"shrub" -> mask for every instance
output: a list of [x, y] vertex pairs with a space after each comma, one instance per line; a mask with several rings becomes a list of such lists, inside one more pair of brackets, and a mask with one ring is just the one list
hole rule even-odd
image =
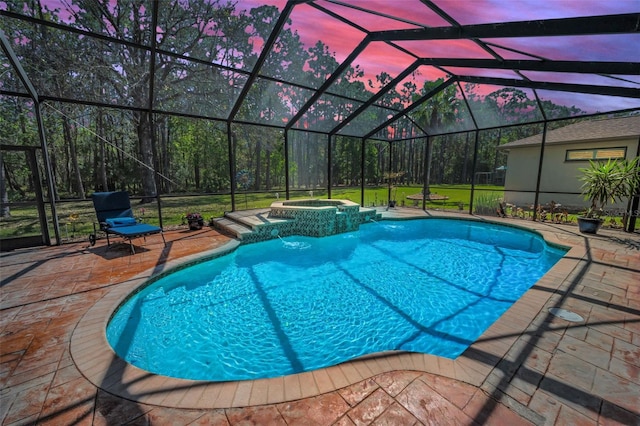
[[482, 192], [475, 195], [474, 198], [474, 214], [483, 215], [495, 215], [498, 208], [499, 208], [499, 204], [502, 200], [501, 194], [497, 194], [492, 192]]

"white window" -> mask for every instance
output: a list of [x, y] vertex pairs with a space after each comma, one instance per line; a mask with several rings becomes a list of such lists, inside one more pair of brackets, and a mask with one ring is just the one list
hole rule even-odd
[[613, 148], [605, 148], [585, 149], [567, 150], [566, 153], [565, 161], [580, 161], [597, 160], [620, 159], [624, 159], [626, 156], [626, 147], [617, 147]]

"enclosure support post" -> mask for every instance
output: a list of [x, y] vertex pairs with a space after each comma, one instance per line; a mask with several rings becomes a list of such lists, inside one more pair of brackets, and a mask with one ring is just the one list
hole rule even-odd
[[236, 211], [235, 200], [235, 190], [236, 186], [235, 171], [235, 137], [232, 132], [231, 127], [231, 121], [226, 121], [227, 127], [228, 149], [229, 170], [230, 176], [231, 211]]
[[50, 245], [50, 237], [46, 217], [42, 187], [35, 153], [33, 149], [31, 149], [26, 151], [29, 166], [33, 177], [34, 185], [34, 189], [36, 197], [38, 213], [43, 238], [42, 239], [43, 244]]
[[149, 165], [152, 167], [155, 187], [155, 194], [158, 212], [159, 226], [163, 230], [163, 223], [162, 208], [160, 194], [161, 185], [160, 184], [160, 176], [157, 169], [161, 167], [158, 161], [155, 116], [153, 110], [155, 95], [155, 75], [157, 30], [158, 12], [158, 4], [154, 2], [152, 9], [152, 34], [151, 41], [150, 64], [149, 92], [148, 109], [147, 113], [149, 117], [148, 120], [151, 131], [150, 130], [151, 143], [153, 150], [153, 156], [155, 164]]
[[[158, 212], [159, 226], [163, 230], [163, 221], [161, 199], [160, 194], [160, 190], [161, 186], [159, 181], [160, 179], [160, 175], [156, 169], [160, 165], [153, 164], [153, 178], [155, 190], [155, 195]], [[155, 117], [153, 113], [149, 111], [149, 124], [151, 128], [151, 138], [153, 150], [153, 158], [156, 159], [158, 158], [157, 153], [157, 145], [155, 127]]]
[[635, 193], [635, 194], [632, 198], [628, 212], [628, 220], [627, 227], [624, 231], [631, 233], [635, 231], [636, 221], [639, 215], [640, 187], [637, 187]]
[[[36, 121], [38, 124], [38, 135], [42, 149], [45, 170], [47, 174], [47, 185], [49, 192], [49, 201], [51, 204], [51, 212], [53, 223], [53, 230], [56, 236], [56, 245], [62, 244], [60, 237], [60, 225], [58, 222], [58, 213], [56, 210], [56, 197], [55, 186], [53, 180], [53, 173], [51, 170], [51, 162], [49, 158], [49, 152], [47, 148], [47, 138], [44, 132], [44, 122], [42, 119], [42, 106], [36, 90], [17, 57], [5, 35], [4, 31], [0, 30], [0, 42], [4, 51], [23, 84], [29, 95], [35, 104]], [[48, 230], [46, 234], [47, 239], [46, 244], [50, 245], [51, 241]]]
[[539, 201], [539, 195], [541, 178], [544, 155], [545, 144], [547, 133], [547, 125], [548, 123], [545, 119], [543, 129], [538, 168], [537, 175], [536, 186], [534, 199], [533, 218], [535, 222], [538, 218], [538, 213], [537, 209]]
[[431, 159], [431, 141], [429, 136], [427, 136], [426, 141], [426, 149], [424, 162], [423, 173], [422, 209], [426, 211], [426, 203], [430, 193], [429, 187], [430, 181]]
[[392, 163], [393, 149], [391, 141], [389, 141], [389, 153], [388, 174], [387, 172], [388, 180], [388, 197], [387, 206], [390, 206], [392, 192], [391, 185], [392, 187], [391, 181], [391, 177], [392, 175], [391, 170], [393, 162]]
[[331, 199], [332, 176], [332, 146], [331, 142], [332, 136], [327, 134], [327, 182], [327, 199]]
[[472, 168], [471, 187], [470, 197], [469, 204], [469, 215], [473, 214], [473, 205], [475, 186], [475, 182], [477, 162], [478, 153], [479, 137], [479, 132], [476, 128], [475, 133], [474, 152]]
[[[634, 194], [631, 198], [628, 204], [627, 212], [628, 218], [625, 231], [628, 232], [634, 232], [636, 224], [637, 217], [640, 216], [639, 212], [640, 192], [640, 183], [636, 188]], [[636, 152], [636, 157], [640, 156], [640, 137], [638, 140]], [[636, 172], [640, 174], [640, 168]]]
[[288, 137], [289, 133], [288, 129], [284, 129], [284, 153], [285, 175], [285, 199], [288, 200], [290, 199], [290, 189], [289, 178], [290, 180], [289, 171], [289, 141]]
[[366, 171], [365, 162], [365, 148], [366, 142], [365, 144], [366, 139], [362, 137], [361, 146], [361, 196], [360, 205], [364, 207], [365, 205], [365, 169]]
[[[35, 105], [34, 109], [38, 128], [38, 135], [43, 153], [43, 157], [47, 179], [47, 184], [52, 215], [53, 226], [57, 245], [61, 245], [60, 230], [57, 214], [55, 201], [56, 194], [52, 170], [46, 142], [46, 137], [42, 115], [42, 106], [38, 95], [35, 89], [7, 39], [4, 32], [0, 29], [0, 43], [5, 53], [30, 96]], [[50, 246], [51, 242], [47, 230], [46, 235], [47, 240], [45, 243]]]
[[[36, 119], [38, 126], [38, 131], [41, 144], [47, 179], [47, 184], [49, 195], [49, 199], [52, 215], [53, 227], [57, 246], [62, 244], [56, 206], [56, 195], [51, 166], [46, 140], [46, 136], [44, 130], [44, 125], [42, 115], [41, 104], [38, 99], [34, 98], [35, 106]], [[45, 244], [50, 245], [51, 243], [48, 231], [47, 230], [46, 235], [47, 240]]]
[[541, 144], [536, 186], [534, 198], [533, 215], [533, 221], [537, 221], [537, 208], [539, 201], [539, 194], [543, 162], [544, 158], [544, 154], [548, 125], [547, 115], [546, 114], [539, 97], [537, 92], [534, 88], [533, 92], [535, 96], [537, 105], [540, 112], [544, 120], [543, 125], [543, 130]]

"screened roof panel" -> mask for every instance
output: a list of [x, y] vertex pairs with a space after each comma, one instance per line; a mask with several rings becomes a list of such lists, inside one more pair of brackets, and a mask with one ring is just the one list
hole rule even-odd
[[618, 79], [637, 84], [638, 84], [640, 88], [640, 76], [636, 75], [614, 75], [616, 74], [609, 76], [612, 78]]
[[[62, 101], [79, 101], [190, 114], [211, 118], [243, 121], [358, 136], [387, 134], [392, 140], [425, 135], [399, 112], [403, 109], [423, 125], [428, 134], [474, 129], [474, 118], [479, 129], [543, 118], [538, 104], [525, 109], [516, 101], [520, 92], [533, 103], [535, 89], [543, 103], [546, 119], [640, 108], [640, 33], [636, 24], [640, 19], [640, 5], [637, 1], [565, 0], [544, 1], [476, 0], [469, 2], [445, 0], [237, 0], [233, 2], [196, 0], [130, 1], [43, 0], [36, 2], [20, 1], [0, 2], [0, 26], [38, 95]], [[514, 94], [508, 107], [523, 115], [505, 120], [486, 97], [499, 89]], [[13, 69], [4, 72], [0, 91], [25, 92]], [[455, 120], [450, 120], [442, 102], [456, 103]], [[445, 116], [424, 121], [439, 103], [436, 112]], [[442, 92], [413, 103], [437, 87]], [[465, 88], [465, 98], [458, 92], [459, 81]], [[390, 115], [400, 123], [386, 126]], [[158, 19], [156, 27], [150, 24], [153, 15]], [[470, 111], [466, 111], [465, 99], [470, 101]], [[41, 4], [44, 14], [35, 9]]]
[[360, 26], [369, 31], [393, 30], [406, 29], [412, 29], [419, 28], [421, 24], [404, 20], [395, 19], [389, 16], [385, 16], [377, 12], [377, 9], [373, 9], [371, 4], [365, 5], [365, 8], [357, 8], [347, 4], [347, 2], [344, 3], [325, 1], [315, 3], [343, 18]]
[[521, 0], [516, 4], [509, 2], [502, 2], [477, 1], [472, 3], [474, 7], [470, 8], [467, 2], [434, 0], [437, 5], [462, 25], [483, 24], [498, 22], [505, 22], [567, 18], [585, 16], [595, 16], [609, 14], [632, 13], [638, 12], [638, 4], [635, 0], [612, 2], [604, 2], [600, 0], [582, 0], [578, 3], [574, 0], [555, 0], [551, 3], [547, 1], [543, 2], [536, 0]]
[[382, 42], [375, 42], [368, 45], [357, 58], [328, 89], [328, 92], [345, 96], [350, 96], [363, 101], [367, 100], [389, 82], [413, 63], [415, 59]]
[[[296, 7], [291, 14], [291, 23], [286, 25], [278, 34], [273, 46], [267, 54], [265, 62], [258, 72], [262, 75], [315, 88], [320, 87], [325, 80], [338, 66], [339, 62], [324, 40], [316, 39], [302, 39], [301, 34], [305, 31], [297, 25], [314, 25], [307, 22], [309, 20], [319, 21], [324, 14], [310, 7], [306, 6], [300, 9]], [[345, 42], [343, 49], [350, 52], [364, 37], [364, 33], [353, 29], [344, 23], [336, 25], [343, 31], [353, 31], [353, 36], [351, 40]], [[312, 60], [306, 53], [310, 48], [318, 59]], [[319, 48], [316, 44], [321, 40], [325, 45]], [[323, 63], [324, 68], [317, 67], [318, 60]], [[267, 40], [266, 35], [262, 40]]]
[[358, 108], [363, 104], [360, 102], [339, 97], [325, 94], [318, 99], [314, 104], [302, 117], [294, 126], [299, 129], [305, 129], [324, 132], [329, 132], [341, 122], [345, 118], [352, 114]]
[[533, 81], [542, 81], [562, 83], [569, 83], [605, 86], [633, 87], [638, 88], [638, 84], [630, 81], [626, 81], [602, 75], [575, 73], [560, 73], [548, 72], [526, 71], [522, 71], [522, 74]]
[[360, 136], [367, 133], [371, 129], [377, 127], [398, 113], [398, 111], [372, 105], [359, 114], [337, 133], [343, 135], [356, 136]]
[[393, 96], [385, 95], [379, 100], [375, 102], [376, 105], [389, 107], [393, 107], [389, 100], [392, 99], [400, 99], [404, 107], [409, 106], [412, 102], [412, 98], [416, 95], [417, 91], [423, 88], [426, 83], [437, 81], [438, 79], [444, 80], [449, 78], [450, 74], [439, 68], [431, 66], [420, 65], [406, 77], [397, 83], [394, 87], [390, 87], [390, 92]]
[[335, 95], [341, 97], [346, 97], [363, 101], [367, 100], [371, 97], [371, 93], [365, 88], [367, 87], [366, 83], [357, 77], [362, 71], [358, 68], [352, 68], [350, 67], [342, 73], [326, 91], [327, 94]]
[[388, 140], [392, 141], [395, 140], [400, 140], [418, 137], [423, 137], [425, 134], [421, 129], [417, 127], [416, 123], [406, 116], [401, 116], [401, 117], [383, 128], [370, 137], [373, 139]]
[[[400, 96], [396, 97], [401, 101], [403, 107], [409, 106], [412, 102], [412, 98], [417, 92], [425, 86], [425, 83], [436, 81], [440, 79], [444, 80], [449, 78], [450, 74], [438, 68], [431, 66], [427, 66], [421, 65], [407, 77], [398, 83], [392, 90]], [[379, 100], [376, 104], [382, 106], [392, 106], [388, 100], [395, 98], [387, 96]]]
[[307, 4], [303, 3], [295, 6], [290, 16], [290, 21], [285, 28], [299, 35], [300, 39], [307, 50], [312, 49], [320, 42], [328, 47], [328, 53], [332, 55], [338, 63], [343, 62], [347, 57], [364, 38], [366, 34], [363, 31], [334, 18], [329, 17], [326, 13], [310, 6]]
[[486, 45], [491, 48], [494, 52], [504, 59], [511, 60], [532, 60], [536, 59], [541, 60], [538, 56], [531, 54], [526, 54], [528, 53], [518, 51], [514, 49], [510, 49], [503, 46], [499, 46], [484, 40]]
[[414, 76], [411, 75], [399, 81], [395, 86], [388, 85], [389, 90], [381, 94], [380, 98], [375, 101], [372, 105], [394, 110], [394, 114], [401, 111], [410, 104], [412, 96], [416, 90], [422, 83], [415, 80]]
[[446, 26], [450, 24], [447, 21], [425, 6], [421, 0], [402, 0], [402, 7], [398, 7], [398, 4], [387, 0], [345, 0], [341, 1], [329, 0], [322, 0], [314, 2], [325, 7], [330, 3], [340, 4], [356, 8], [367, 9], [389, 17], [427, 27]]
[[640, 34], [608, 34], [606, 35], [542, 37], [529, 37], [502, 39], [489, 39], [485, 40], [498, 45], [526, 52], [550, 60], [585, 61], [638, 61], [640, 57], [637, 47], [640, 43]]
[[518, 88], [490, 85], [463, 84], [463, 89], [472, 113], [480, 128], [488, 128], [539, 121], [544, 119], [541, 113], [532, 89]]
[[[295, 83], [312, 85], [318, 82], [308, 78], [307, 74], [303, 72], [304, 60], [302, 57], [297, 57], [295, 55], [288, 55], [285, 49], [279, 48], [282, 42], [284, 37], [280, 37], [276, 42], [276, 49], [268, 55], [264, 65], [260, 71], [260, 75], [273, 78], [284, 79], [289, 82]], [[292, 34], [288, 33], [285, 35], [289, 36]]]
[[0, 90], [5, 90], [15, 92], [26, 93], [27, 91], [16, 72], [12, 68], [8, 59], [4, 52], [0, 51]]
[[72, 25], [75, 21], [75, 15], [81, 10], [80, 6], [71, 2], [55, 1], [43, 2], [41, 12], [24, 6], [19, 2], [12, 2], [10, 1], [0, 5], [3, 9], [19, 14], [31, 17], [37, 17], [50, 22], [59, 22], [63, 19], [67, 24]]
[[423, 40], [401, 41], [395, 42], [395, 44], [412, 52], [419, 57], [430, 58], [461, 58], [484, 59], [493, 58], [490, 54], [473, 41], [469, 40], [459, 40], [430, 40], [427, 42]]
[[243, 107], [241, 108], [237, 117], [239, 120], [281, 126], [288, 122], [289, 117], [299, 110], [300, 106], [307, 102], [313, 92], [286, 84], [263, 79], [258, 79], [254, 85], [252, 85], [247, 97], [247, 101], [243, 103]]
[[566, 118], [601, 112], [605, 112], [622, 110], [640, 108], [640, 99], [636, 98], [626, 98], [622, 97], [577, 93], [543, 90], [536, 90], [539, 96], [548, 119], [555, 118]]
[[149, 47], [151, 39], [151, 22], [152, 0], [142, 0], [134, 2], [129, 1], [123, 2], [101, 2], [95, 1], [81, 2], [70, 0], [41, 0], [43, 14], [38, 13], [34, 14], [29, 7], [21, 7], [23, 2], [19, 1], [10, 1], [6, 3], [8, 10], [57, 23], [63, 23], [73, 28], [111, 37], [125, 41], [138, 43]]
[[279, 86], [281, 90], [279, 94], [281, 102], [285, 105], [285, 107], [290, 113], [283, 118], [285, 123], [288, 123], [292, 117], [296, 115], [300, 111], [301, 107], [307, 103], [314, 93], [313, 91], [285, 84], [280, 83]]
[[493, 69], [473, 68], [451, 67], [448, 66], [443, 68], [451, 75], [469, 76], [490, 77], [494, 77], [510, 79], [523, 79], [518, 73], [513, 70]]
[[[148, 49], [118, 42], [111, 42], [104, 39], [37, 24], [24, 25], [16, 20], [6, 20], [3, 26], [9, 41], [29, 79], [39, 96], [46, 96], [123, 106], [142, 107], [148, 104], [149, 89], [147, 69], [138, 65], [149, 61], [150, 55]], [[91, 80], [92, 84], [82, 84]]]
[[246, 84], [248, 77], [245, 73], [234, 72], [223, 68], [211, 67], [201, 63], [158, 54], [160, 67], [155, 74], [156, 78], [155, 87], [155, 105], [163, 111], [197, 115], [212, 118], [227, 119], [230, 112], [241, 92], [242, 87]]
[[413, 110], [409, 115], [427, 134], [432, 135], [470, 130], [475, 130], [475, 125], [457, 84], [451, 84], [444, 89], [422, 103], [421, 107]]
[[[273, 29], [273, 23], [253, 26], [251, 17], [244, 11], [237, 11], [233, 13], [227, 8], [216, 8], [215, 4], [207, 2], [184, 3], [182, 7], [163, 7], [159, 8], [157, 31], [157, 49], [206, 61], [215, 64], [247, 70], [251, 70], [255, 64], [257, 56], [264, 45], [263, 41]], [[279, 14], [277, 9], [272, 12], [276, 18]]]

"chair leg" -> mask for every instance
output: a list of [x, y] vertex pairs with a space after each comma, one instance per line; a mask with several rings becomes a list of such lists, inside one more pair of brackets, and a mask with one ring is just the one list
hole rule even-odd
[[134, 246], [132, 242], [132, 240], [130, 237], [129, 240], [131, 252], [132, 255], [136, 253], [135, 252]]
[[164, 246], [166, 249], [166, 244], [167, 246], [165, 238], [162, 231], [161, 233], [160, 231], [161, 236], [163, 240]]

